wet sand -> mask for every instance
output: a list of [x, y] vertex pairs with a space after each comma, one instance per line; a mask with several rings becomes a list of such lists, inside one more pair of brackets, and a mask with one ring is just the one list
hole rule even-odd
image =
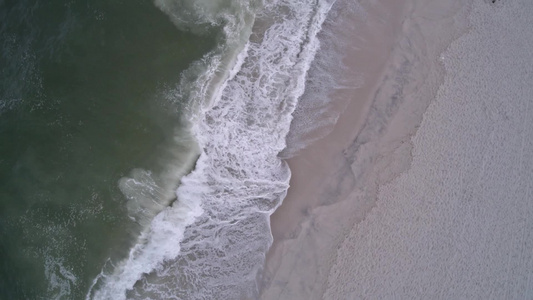
[[445, 81], [426, 113], [417, 133], [410, 139], [413, 144], [411, 167], [396, 178], [379, 187], [376, 207], [367, 215], [365, 220], [352, 228], [338, 249], [336, 262], [330, 270], [325, 299], [533, 299], [533, 203], [532, 198], [533, 150], [533, 110], [531, 106], [533, 54], [530, 49], [533, 45], [533, 34], [528, 26], [533, 20], [533, 5], [529, 1], [485, 2], [474, 2], [470, 18], [471, 30], [452, 45], [441, 57], [446, 69]]
[[292, 171], [291, 188], [282, 205], [271, 218], [274, 242], [266, 260], [261, 299], [448, 299], [452, 298], [509, 299], [532, 297], [533, 202], [531, 198], [531, 176], [533, 172], [532, 129], [533, 105], [529, 105], [531, 94], [533, 37], [528, 28], [533, 9], [527, 1], [477, 1], [469, 11], [470, 1], [361, 1], [362, 15], [354, 16], [354, 50], [346, 58], [346, 62], [364, 73], [364, 84], [357, 90], [331, 133], [288, 161]]
[[[354, 188], [355, 178], [351, 171], [349, 159], [345, 157], [344, 151], [348, 149], [364, 126], [378, 83], [383, 80], [383, 75], [404, 16], [400, 11], [405, 10], [405, 1], [398, 1], [382, 7], [377, 4], [372, 4], [367, 7], [355, 7], [355, 15], [359, 17], [350, 25], [358, 29], [356, 36], [349, 36], [354, 39], [350, 50], [356, 49], [354, 55], [344, 57], [344, 62], [352, 68], [364, 70], [363, 84], [355, 91], [338, 90], [334, 96], [338, 106], [346, 105], [346, 109], [340, 116], [332, 132], [311, 146], [304, 149], [296, 156], [288, 160], [292, 175], [288, 193], [281, 206], [271, 217], [271, 225], [274, 242], [267, 256], [264, 277], [264, 288], [261, 299], [284, 299], [306, 297], [325, 287], [314, 286], [317, 279], [324, 285], [323, 272], [327, 271], [330, 260], [322, 255], [330, 255], [333, 245], [330, 240], [313, 240], [313, 234], [324, 235], [328, 229], [322, 227], [319, 234], [313, 224], [323, 206], [344, 201]], [[367, 211], [372, 203], [357, 202], [353, 201], [354, 211]], [[333, 231], [328, 238], [336, 235], [340, 224], [335, 224], [328, 230]], [[362, 10], [371, 10], [375, 18], [365, 18], [366, 13]], [[359, 83], [360, 78], [352, 78], [354, 86]], [[340, 234], [335, 243], [339, 242]]]

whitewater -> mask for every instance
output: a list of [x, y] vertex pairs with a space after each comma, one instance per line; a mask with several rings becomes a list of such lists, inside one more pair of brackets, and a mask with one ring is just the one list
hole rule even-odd
[[120, 189], [127, 198], [129, 216], [139, 224], [138, 237], [127, 255], [118, 261], [110, 260], [93, 282], [85, 299], [227, 299], [258, 298], [258, 283], [266, 253], [272, 242], [269, 219], [284, 198], [289, 186], [290, 170], [279, 154], [287, 147], [286, 140], [299, 99], [304, 94], [307, 74], [320, 46], [317, 36], [334, 0], [224, 1], [198, 1], [156, 0], [155, 5], [168, 15], [178, 28], [201, 34], [216, 28], [220, 29], [217, 47], [182, 73], [180, 85], [165, 92], [169, 102], [187, 100], [186, 115], [175, 132], [175, 143], [168, 146], [166, 165], [156, 172], [137, 168], [119, 181]]

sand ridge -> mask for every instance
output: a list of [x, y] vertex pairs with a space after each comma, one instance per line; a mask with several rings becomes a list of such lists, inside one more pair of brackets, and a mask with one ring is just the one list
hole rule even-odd
[[532, 134], [531, 79], [533, 35], [529, 29], [532, 19], [533, 5], [526, 1], [511, 1], [503, 3], [475, 2], [470, 18], [472, 26], [471, 31], [456, 42], [441, 56], [447, 71], [446, 80], [437, 97], [424, 116], [424, 120], [412, 141], [414, 145], [412, 168], [387, 185], [381, 186], [376, 207], [363, 222], [354, 227], [339, 249], [336, 263], [330, 271], [325, 299], [529, 299], [533, 297], [532, 281], [533, 277], [533, 209], [531, 175], [533, 171]]
[[350, 105], [340, 118], [333, 132], [289, 161], [293, 175], [288, 195], [283, 204], [272, 217], [274, 244], [268, 255], [263, 280], [262, 299], [321, 299], [328, 285], [329, 270], [337, 259], [337, 249], [355, 224], [361, 221], [375, 204], [379, 185], [392, 180], [409, 167], [412, 147], [410, 137], [416, 130], [424, 112], [435, 95], [443, 77], [442, 67], [437, 61], [437, 57], [464, 28], [468, 1], [431, 2], [413, 1], [361, 1], [354, 22], [360, 22], [354, 42], [359, 47], [353, 47], [347, 59], [365, 75], [365, 82], [353, 96]]

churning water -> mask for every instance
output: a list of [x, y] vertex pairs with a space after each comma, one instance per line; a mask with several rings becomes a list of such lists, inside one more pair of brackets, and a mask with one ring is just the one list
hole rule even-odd
[[291, 172], [278, 155], [285, 147], [293, 112], [304, 91], [307, 73], [319, 47], [317, 35], [332, 4], [325, 0], [245, 0], [59, 1], [22, 0], [0, 2], [0, 191], [0, 259], [4, 262], [0, 275], [0, 299], [226, 299], [255, 298], [258, 292], [257, 281], [271, 239], [269, 217], [285, 196]]

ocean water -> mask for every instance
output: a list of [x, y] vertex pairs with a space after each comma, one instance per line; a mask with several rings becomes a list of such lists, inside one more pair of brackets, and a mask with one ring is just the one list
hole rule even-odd
[[[144, 1], [70, 1], [1, 1], [0, 6], [0, 39], [1, 43], [0, 74], [0, 235], [2, 268], [0, 294], [1, 299], [80, 299], [84, 297], [92, 281], [109, 258], [122, 259], [140, 231], [139, 222], [132, 221], [129, 197], [121, 192], [120, 179], [142, 172], [139, 167], [159, 175], [171, 160], [185, 160], [191, 151], [185, 133], [182, 142], [174, 140], [179, 129], [184, 104], [164, 97], [167, 87], [179, 84], [179, 76], [191, 63], [210, 51], [216, 44], [215, 32], [201, 36], [178, 30], [153, 3]], [[173, 149], [175, 158], [168, 153], [169, 148]]]
[[0, 1], [0, 262], [0, 299], [236, 299], [257, 297], [259, 276], [266, 252], [271, 243], [269, 216], [280, 204], [288, 188], [290, 170], [278, 154], [285, 148], [293, 113], [304, 91], [308, 71], [320, 45], [317, 36], [333, 1], [240, 0], [70, 1]]

